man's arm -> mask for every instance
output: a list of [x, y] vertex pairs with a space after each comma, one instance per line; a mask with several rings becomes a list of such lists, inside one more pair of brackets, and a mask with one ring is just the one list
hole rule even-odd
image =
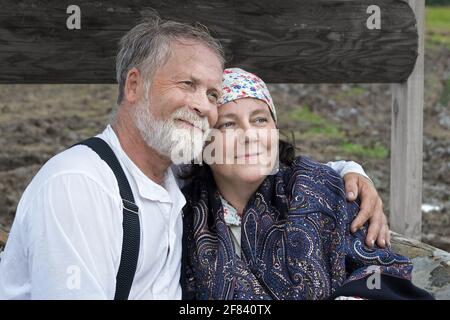
[[27, 256], [31, 282], [31, 299], [113, 299], [115, 290], [116, 271], [120, 260], [120, 250], [122, 237], [121, 219], [117, 219], [117, 215], [121, 215], [120, 203], [95, 181], [82, 174], [65, 174], [51, 178], [40, 190], [28, 207], [24, 221], [26, 225], [19, 231], [26, 232], [23, 237], [28, 252]]
[[338, 173], [344, 180], [346, 194], [348, 201], [354, 201], [359, 196], [361, 200], [361, 205], [359, 213], [352, 223], [350, 231], [355, 232], [359, 229], [369, 220], [369, 227], [365, 241], [368, 246], [373, 246], [376, 240], [378, 246], [383, 248], [387, 245], [390, 245], [390, 235], [386, 217], [383, 211], [383, 203], [377, 191], [372, 182], [365, 172], [361, 165], [354, 161], [343, 161], [329, 162], [325, 164], [330, 167]]
[[371, 181], [369, 177], [365, 172], [361, 165], [353, 161], [349, 161], [341, 160], [340, 161], [328, 162], [325, 164], [330, 167], [339, 174], [342, 178], [348, 173], [356, 173], [361, 175]]

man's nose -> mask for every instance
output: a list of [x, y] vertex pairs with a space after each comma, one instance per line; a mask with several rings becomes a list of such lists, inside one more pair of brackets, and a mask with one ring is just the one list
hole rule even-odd
[[206, 91], [198, 90], [193, 94], [192, 101], [190, 105], [190, 108], [201, 117], [208, 117], [212, 110], [212, 108], [216, 108], [216, 106], [209, 101]]

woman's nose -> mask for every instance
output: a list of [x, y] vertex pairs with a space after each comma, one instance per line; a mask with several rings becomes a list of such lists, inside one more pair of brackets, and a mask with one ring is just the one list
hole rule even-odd
[[259, 137], [257, 131], [257, 130], [251, 128], [247, 130], [246, 138], [248, 142], [250, 142], [257, 141]]
[[243, 143], [248, 144], [253, 142], [258, 141], [259, 137], [257, 131], [248, 124], [249, 125], [245, 125], [241, 128], [243, 129], [242, 135], [240, 140], [242, 144]]

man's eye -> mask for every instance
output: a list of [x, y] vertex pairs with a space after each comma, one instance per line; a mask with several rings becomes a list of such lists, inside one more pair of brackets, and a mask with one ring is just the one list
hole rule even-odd
[[188, 81], [183, 81], [181, 82], [182, 84], [190, 87], [194, 85], [195, 84], [191, 81], [186, 80]]
[[209, 92], [208, 95], [209, 99], [212, 103], [216, 103], [218, 101], [219, 97], [218, 93], [214, 92]]

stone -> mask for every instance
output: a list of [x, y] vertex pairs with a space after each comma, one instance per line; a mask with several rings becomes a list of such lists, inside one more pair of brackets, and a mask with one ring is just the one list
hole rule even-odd
[[438, 300], [450, 300], [450, 253], [436, 248], [416, 240], [411, 239], [391, 231], [391, 238], [392, 248], [394, 251], [411, 259], [413, 266], [412, 281], [415, 285], [428, 291]]

